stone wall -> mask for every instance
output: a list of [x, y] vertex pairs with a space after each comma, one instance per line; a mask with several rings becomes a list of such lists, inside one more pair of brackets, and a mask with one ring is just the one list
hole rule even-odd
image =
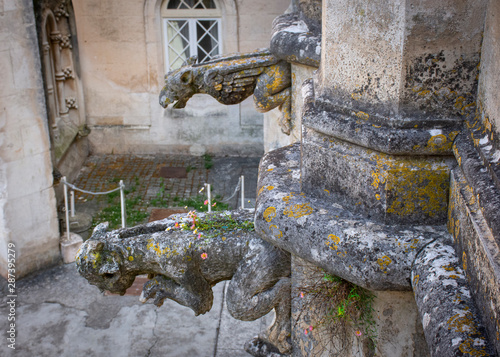
[[[264, 239], [292, 254], [293, 299], [297, 299], [297, 288], [318, 279], [313, 273], [301, 271], [298, 258], [352, 283], [375, 292], [375, 309], [379, 336], [376, 340], [375, 355], [431, 356], [471, 354], [488, 356], [499, 354], [500, 268], [497, 257], [500, 253], [500, 178], [498, 70], [499, 6], [495, 1], [451, 0], [437, 3], [433, 1], [363, 1], [323, 0], [321, 59], [318, 70], [301, 88], [294, 86], [295, 97], [302, 97], [303, 104], [293, 101], [295, 113], [301, 113], [302, 132], [300, 143], [269, 152], [261, 159], [255, 221], [256, 229]], [[312, 325], [325, 317], [313, 306], [296, 303], [291, 308], [299, 326], [293, 331], [294, 356], [321, 354], [322, 344], [339, 345]], [[303, 13], [289, 19], [287, 34], [280, 34], [279, 54], [291, 62], [303, 54], [292, 49], [307, 49], [305, 31], [307, 16]], [[351, 332], [344, 342], [351, 345], [343, 355], [374, 356]], [[406, 301], [397, 308], [383, 308], [392, 301]], [[314, 7], [318, 2], [303, 0], [299, 5]], [[398, 330], [408, 337], [398, 337], [390, 324]]]
[[1, 136], [0, 145], [0, 249], [2, 253], [0, 257], [0, 274], [7, 277], [7, 245], [10, 241], [15, 244], [16, 256], [16, 279], [45, 266], [52, 264], [59, 260], [59, 234], [54, 191], [52, 187], [52, 166], [50, 152], [46, 110], [41, 71], [41, 66], [32, 1], [25, 0], [21, 1], [10, 0], [0, 3], [0, 68], [2, 68], [2, 85], [0, 89], [1, 106], [0, 117]]
[[[87, 0], [74, 3], [77, 27], [88, 124], [92, 131], [89, 137], [93, 153], [179, 153], [200, 155], [205, 153], [231, 155], [257, 155], [263, 153], [263, 117], [253, 109], [251, 98], [241, 105], [223, 106], [207, 95], [195, 95], [185, 109], [162, 109], [158, 103], [158, 95], [163, 84], [164, 71], [160, 11], [161, 0], [148, 0], [143, 2], [110, 0], [104, 1]], [[252, 2], [227, 0], [221, 1], [223, 17], [223, 53], [252, 51], [260, 47], [268, 47], [272, 20], [289, 6], [289, 0], [268, 2], [261, 0]]]

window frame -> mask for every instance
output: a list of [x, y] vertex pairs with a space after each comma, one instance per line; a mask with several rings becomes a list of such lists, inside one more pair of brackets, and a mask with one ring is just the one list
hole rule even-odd
[[224, 27], [223, 18], [224, 11], [218, 1], [214, 0], [215, 8], [205, 9], [169, 9], [168, 4], [171, 0], [164, 0], [161, 5], [160, 12], [162, 32], [163, 60], [165, 74], [171, 71], [169, 55], [168, 21], [188, 21], [189, 41], [189, 57], [193, 56], [198, 54], [199, 39], [197, 37], [197, 21], [207, 20], [216, 22], [218, 37], [217, 35], [218, 52], [210, 57], [220, 55], [224, 53], [223, 36], [222, 31]]
[[[204, 16], [196, 17], [183, 17], [171, 16], [169, 17], [162, 17], [163, 35], [163, 41], [164, 63], [165, 73], [172, 70], [170, 66], [169, 50], [168, 25], [168, 21], [187, 21], [187, 23], [189, 34], [189, 57], [196, 55], [198, 55], [198, 48], [199, 40], [197, 36], [197, 21], [215, 21], [216, 23], [218, 36], [217, 37], [218, 53], [211, 55], [211, 57], [219, 55], [223, 53], [222, 32], [222, 17], [208, 17]], [[180, 10], [173, 10], [176, 12]], [[201, 11], [199, 9], [195, 12]], [[187, 12], [185, 10], [181, 12]], [[192, 13], [196, 11], [191, 11]]]

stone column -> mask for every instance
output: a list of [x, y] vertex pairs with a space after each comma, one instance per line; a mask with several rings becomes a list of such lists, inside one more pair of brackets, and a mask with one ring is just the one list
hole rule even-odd
[[321, 66], [304, 117], [302, 174], [303, 190], [323, 196], [335, 195], [337, 202], [344, 205], [350, 210], [382, 222], [409, 224], [413, 223], [442, 224], [446, 221], [449, 183], [449, 173], [452, 142], [461, 129], [464, 115], [474, 110], [483, 19], [485, 7], [484, 1], [472, 3], [462, 0], [441, 2], [427, 1], [340, 1], [323, 2], [324, 19]]

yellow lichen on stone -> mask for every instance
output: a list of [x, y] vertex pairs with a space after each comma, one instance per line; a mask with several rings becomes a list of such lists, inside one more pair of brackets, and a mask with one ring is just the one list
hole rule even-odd
[[289, 200], [294, 197], [294, 193], [296, 192], [291, 192], [290, 194], [282, 198], [283, 201], [288, 203]]
[[359, 118], [364, 120], [368, 120], [369, 118], [369, 114], [366, 113], [362, 111], [357, 111], [355, 115]]
[[286, 207], [284, 211], [283, 210], [283, 214], [289, 217], [291, 217], [298, 218], [303, 216], [310, 215], [313, 211], [313, 209], [308, 202], [303, 204], [297, 204], [290, 206]]
[[281, 238], [283, 234], [281, 230], [280, 231], [276, 225], [270, 225], [269, 228], [270, 229], [272, 233], [275, 238]]
[[377, 262], [380, 268], [383, 272], [383, 273], [387, 273], [387, 268], [392, 261], [392, 259], [387, 256], [383, 256], [383, 257], [377, 259]]
[[449, 330], [454, 330], [458, 332], [465, 332], [473, 334], [477, 332], [476, 331], [475, 325], [473, 320], [473, 316], [471, 312], [465, 313], [458, 313], [452, 316], [447, 322]]
[[485, 351], [485, 347], [483, 343], [481, 343], [476, 347], [474, 346], [475, 342], [473, 338], [470, 337], [460, 344], [459, 349], [462, 353], [472, 356], [476, 357], [485, 356], [489, 356], [489, 354]]
[[338, 244], [340, 243], [340, 238], [337, 236], [333, 234], [329, 234], [331, 235], [328, 235], [328, 240], [326, 241], [326, 245], [328, 245], [330, 249], [335, 250], [335, 252], [338, 248]]
[[395, 214], [399, 216], [409, 216], [414, 214], [418, 211], [429, 217], [434, 217], [445, 212], [447, 208], [449, 183], [449, 172], [447, 168], [439, 170], [433, 170], [425, 169], [417, 170], [406, 168], [391, 171], [387, 180], [386, 191], [391, 193], [390, 195], [391, 199], [387, 212]]
[[275, 217], [276, 217], [276, 208], [271, 206], [272, 207], [268, 207], [264, 212], [263, 216], [266, 221], [269, 222]]
[[416, 286], [418, 284], [419, 280], [419, 276], [418, 274], [414, 276], [413, 281], [413, 286]]

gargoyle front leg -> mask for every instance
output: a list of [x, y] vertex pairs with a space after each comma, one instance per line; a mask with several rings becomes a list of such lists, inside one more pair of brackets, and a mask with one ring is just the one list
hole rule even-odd
[[275, 65], [270, 66], [258, 77], [254, 91], [254, 102], [256, 109], [260, 112], [267, 112], [279, 106], [282, 116], [279, 123], [282, 130], [285, 134], [289, 135], [292, 128], [291, 117], [291, 92], [290, 88], [291, 84], [291, 72], [290, 65], [286, 62], [282, 61]]
[[157, 275], [151, 280], [144, 284], [140, 299], [140, 301], [145, 302], [150, 298], [154, 298], [154, 304], [159, 307], [162, 306], [166, 298], [170, 299], [184, 306], [191, 308], [194, 312], [196, 316], [210, 311], [213, 303], [213, 294], [210, 286], [205, 280], [205, 283], [198, 281], [197, 287], [202, 287], [194, 292], [192, 286], [186, 287], [177, 283], [173, 280], [163, 275]]
[[288, 353], [292, 350], [289, 340], [291, 333], [291, 294], [290, 269], [290, 258], [288, 254], [270, 245], [255, 256], [245, 259], [245, 263], [240, 266], [230, 282], [227, 295], [227, 309], [234, 318], [245, 321], [250, 321], [262, 317], [274, 308], [277, 317], [265, 334], [259, 337], [277, 347], [281, 353]]

